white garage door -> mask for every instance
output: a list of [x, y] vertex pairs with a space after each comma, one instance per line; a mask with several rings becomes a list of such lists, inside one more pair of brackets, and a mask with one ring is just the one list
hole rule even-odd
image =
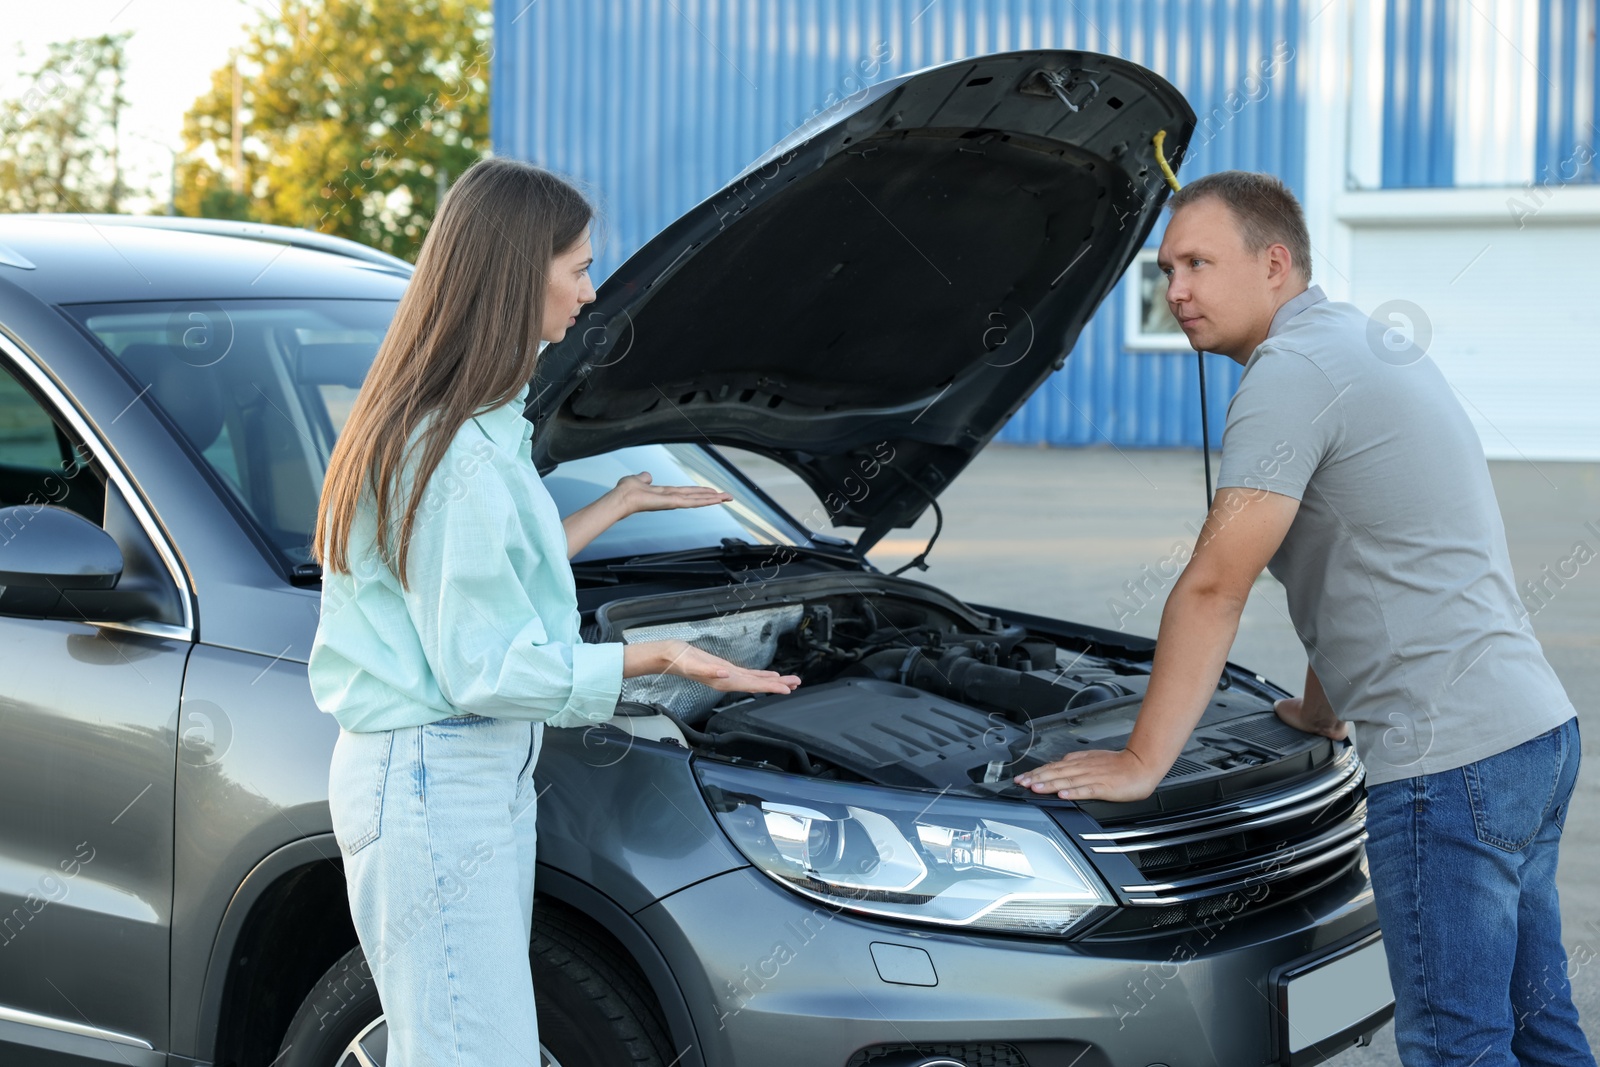
[[1520, 228], [1505, 208], [1497, 220], [1405, 222], [1345, 219], [1351, 226], [1349, 281], [1352, 301], [1370, 314], [1398, 299], [1413, 307], [1389, 305], [1387, 318], [1397, 330], [1432, 331], [1428, 351], [1451, 382], [1491, 458], [1600, 460], [1600, 219], [1531, 220]]

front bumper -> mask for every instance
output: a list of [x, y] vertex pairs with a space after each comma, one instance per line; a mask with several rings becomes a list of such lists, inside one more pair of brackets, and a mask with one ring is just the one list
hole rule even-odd
[[[1273, 908], [1147, 940], [1097, 943], [971, 934], [933, 927], [898, 925], [831, 910], [787, 891], [753, 868], [732, 871], [690, 886], [640, 911], [636, 916], [666, 956], [689, 1006], [706, 1067], [759, 1064], [769, 1067], [855, 1067], [917, 1061], [916, 1050], [999, 1067], [1147, 1067], [1151, 1065], [1241, 1067], [1285, 1063], [1279, 977], [1287, 970], [1373, 933], [1377, 919], [1364, 859], [1350, 873], [1311, 895]], [[1332, 1040], [1334, 1048], [1379, 1028], [1390, 1016], [1385, 1008]]]

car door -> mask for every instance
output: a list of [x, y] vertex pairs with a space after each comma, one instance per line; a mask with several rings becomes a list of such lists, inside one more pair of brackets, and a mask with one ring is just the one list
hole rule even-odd
[[[139, 621], [115, 622], [112, 593], [66, 594], [67, 618], [26, 617], [19, 601], [0, 590], [0, 1062], [38, 1062], [41, 1049], [58, 1053], [47, 1062], [158, 1064], [167, 1039], [175, 761], [178, 757], [179, 697], [193, 630], [193, 611], [175, 577], [177, 562], [132, 486], [57, 386], [8, 340], [0, 339], [0, 506], [50, 504], [74, 510], [113, 535], [125, 561], [117, 590], [150, 605]], [[25, 509], [0, 528], [0, 557], [28, 520]], [[195, 743], [203, 750], [203, 723]]]

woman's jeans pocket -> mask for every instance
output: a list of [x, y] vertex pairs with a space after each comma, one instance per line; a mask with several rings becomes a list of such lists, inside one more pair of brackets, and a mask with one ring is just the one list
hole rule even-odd
[[542, 738], [544, 727], [541, 722], [531, 722], [530, 727], [530, 736], [529, 753], [527, 759], [519, 772], [519, 785], [532, 782], [542, 745]]
[[1558, 726], [1512, 748], [1463, 766], [1462, 771], [1478, 841], [1512, 853], [1523, 849], [1537, 836], [1552, 806], [1565, 801], [1556, 795], [1569, 757], [1567, 729]]
[[329, 781], [329, 800], [331, 821], [336, 839], [345, 855], [354, 855], [378, 838], [381, 830], [381, 818], [394, 740], [395, 731], [354, 732], [341, 728], [331, 759]]

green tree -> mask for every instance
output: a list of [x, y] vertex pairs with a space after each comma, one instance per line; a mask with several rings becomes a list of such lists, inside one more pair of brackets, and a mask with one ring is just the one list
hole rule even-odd
[[0, 210], [12, 212], [117, 212], [125, 194], [119, 158], [120, 115], [127, 102], [123, 94], [127, 33], [77, 39], [50, 45], [44, 62], [27, 80], [28, 88], [20, 98], [0, 103]]
[[[412, 0], [402, 3], [362, 0], [283, 0], [277, 14], [265, 17], [251, 31], [235, 62], [213, 72], [211, 91], [200, 97], [185, 118], [186, 162], [180, 165], [176, 211], [186, 215], [241, 218], [335, 233], [413, 260], [447, 183], [488, 151], [488, 63], [492, 50], [490, 0]], [[238, 108], [239, 166], [235, 169], [234, 114]]]

